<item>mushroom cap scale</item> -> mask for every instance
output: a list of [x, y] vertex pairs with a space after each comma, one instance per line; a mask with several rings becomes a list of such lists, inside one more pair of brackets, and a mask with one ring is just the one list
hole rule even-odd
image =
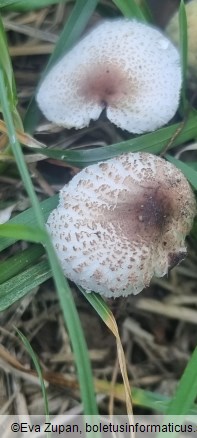
[[91, 31], [69, 52], [51, 70], [42, 83], [37, 95], [37, 103], [47, 119], [59, 125], [69, 128], [74, 127], [78, 129], [88, 126], [91, 120], [97, 120], [104, 109], [109, 120], [119, 127], [133, 133], [139, 133], [155, 130], [169, 121], [174, 115], [178, 107], [181, 84], [181, 74], [179, 54], [172, 44], [161, 32], [150, 26], [136, 21], [121, 18], [119, 19], [102, 21], [96, 28]]
[[171, 164], [162, 159], [153, 155], [144, 153], [130, 153], [87, 167], [80, 172], [61, 190], [59, 206], [49, 215], [47, 225], [64, 272], [67, 277], [87, 290], [92, 290], [108, 297], [126, 296], [130, 294], [136, 294], [149, 284], [151, 279], [154, 275], [160, 277], [166, 274], [169, 268], [180, 262], [186, 255], [185, 237], [189, 233], [196, 211], [196, 205], [193, 193], [186, 179], [180, 171]]

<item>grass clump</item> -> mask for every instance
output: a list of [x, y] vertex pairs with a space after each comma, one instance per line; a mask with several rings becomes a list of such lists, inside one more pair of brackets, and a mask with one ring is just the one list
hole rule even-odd
[[[43, 17], [47, 17], [51, 25], [51, 15], [56, 21], [56, 26], [61, 23], [58, 30], [60, 36], [46, 67], [39, 57], [39, 42], [32, 41], [43, 77], [49, 69], [77, 40], [86, 28], [94, 15], [102, 10], [102, 15], [111, 16], [123, 14], [142, 20], [150, 19], [148, 2], [127, 1], [119, 0], [107, 3], [94, 0], [80, 0], [72, 2], [70, 10], [64, 1], [43, 0], [36, 3], [11, 0], [7, 2], [0, 2], [3, 19], [0, 25], [1, 56], [0, 65], [0, 106], [7, 129], [2, 138], [2, 150], [14, 158], [18, 170], [7, 161], [3, 164], [1, 172], [2, 182], [6, 183], [7, 171], [10, 183], [15, 178], [22, 181], [28, 195], [21, 191], [23, 198], [28, 196], [31, 206], [13, 217], [7, 224], [0, 226], [2, 259], [0, 270], [0, 309], [6, 316], [18, 300], [27, 300], [32, 290], [40, 290], [42, 300], [29, 305], [29, 321], [26, 325], [20, 318], [13, 322], [30, 336], [31, 330], [25, 326], [35, 328], [34, 317], [34, 306], [39, 313], [46, 318], [45, 309], [52, 309], [58, 316], [59, 325], [52, 317], [52, 322], [63, 339], [60, 343], [50, 326], [50, 320], [44, 319], [53, 340], [52, 349], [57, 362], [66, 338], [65, 330], [62, 326], [62, 316], [57, 311], [57, 299], [50, 281], [52, 276], [58, 296], [62, 313], [72, 346], [72, 352], [68, 344], [65, 356], [70, 358], [64, 370], [65, 362], [58, 362], [56, 369], [51, 358], [47, 361], [53, 369], [53, 376], [45, 372], [44, 378], [62, 388], [69, 388], [76, 400], [81, 399], [83, 406], [83, 413], [95, 415], [98, 411], [94, 390], [109, 395], [111, 388], [106, 381], [112, 378], [113, 364], [109, 354], [110, 348], [106, 343], [98, 329], [98, 348], [96, 336], [93, 344], [88, 335], [89, 329], [82, 329], [81, 318], [85, 327], [83, 312], [90, 323], [90, 332], [95, 323], [100, 327], [100, 317], [116, 338], [119, 362], [124, 384], [120, 381], [114, 382], [113, 393], [115, 399], [127, 401], [127, 412], [132, 413], [130, 393], [134, 404], [170, 415], [179, 414], [196, 413], [197, 409], [195, 404], [197, 375], [196, 368], [196, 350], [191, 355], [195, 340], [189, 341], [185, 353], [182, 340], [185, 336], [183, 327], [189, 339], [190, 326], [184, 312], [188, 305], [197, 306], [192, 289], [196, 280], [194, 264], [195, 258], [192, 251], [191, 257], [183, 267], [178, 267], [170, 282], [162, 279], [153, 284], [151, 291], [153, 295], [153, 314], [138, 308], [138, 301], [130, 301], [131, 309], [129, 315], [122, 309], [123, 321], [118, 317], [122, 333], [126, 333], [125, 352], [130, 371], [130, 383], [127, 376], [126, 364], [121, 341], [114, 315], [118, 312], [116, 304], [113, 316], [110, 306], [95, 294], [89, 295], [82, 291], [89, 304], [73, 292], [64, 277], [45, 227], [45, 221], [51, 211], [57, 204], [57, 194], [45, 200], [43, 187], [48, 187], [40, 176], [34, 186], [31, 179], [34, 169], [32, 163], [27, 167], [26, 160], [27, 149], [21, 148], [16, 131], [32, 133], [39, 135], [40, 114], [35, 103], [35, 94], [39, 81], [30, 61], [30, 72], [33, 76], [27, 74], [27, 81], [33, 81], [34, 89], [31, 100], [25, 95], [25, 107], [20, 103], [21, 117], [17, 109], [17, 100], [15, 77], [19, 83], [19, 95], [23, 93], [21, 82], [24, 78], [23, 68], [18, 69], [15, 57], [13, 58], [16, 70], [13, 71], [3, 25], [4, 17], [11, 20], [7, 7], [12, 11], [18, 11], [19, 24], [24, 22], [31, 23], [31, 17], [28, 12], [39, 7], [40, 11], [34, 11], [37, 19], [35, 23], [44, 25]], [[196, 138], [197, 134], [196, 112], [195, 108], [188, 114], [187, 65], [187, 33], [184, 3], [181, 0], [180, 9], [181, 48], [184, 84], [180, 114], [170, 125], [155, 132], [132, 138], [126, 134], [107, 126], [101, 119], [97, 127], [85, 129], [80, 134], [64, 132], [63, 142], [68, 147], [62, 150], [62, 133], [56, 133], [46, 128], [43, 135], [48, 148], [34, 147], [33, 152], [48, 158], [48, 164], [52, 166], [64, 165], [69, 172], [74, 173], [76, 169], [110, 158], [124, 152], [144, 150], [155, 154], [164, 153], [166, 158], [182, 170], [195, 190], [197, 189], [197, 172], [193, 162], [184, 162], [172, 155], [178, 147]], [[162, 324], [154, 315], [154, 295], [157, 291], [164, 299], [164, 304], [175, 303], [182, 313], [183, 320], [177, 320], [176, 316], [172, 321], [161, 314]], [[177, 382], [180, 377], [178, 388], [166, 398], [162, 394], [162, 380]], [[40, 369], [28, 341], [20, 334], [32, 358], [39, 375]], [[182, 279], [184, 279], [190, 301], [184, 301], [185, 296], [181, 288]], [[35, 334], [35, 342], [42, 357], [43, 342]], [[95, 376], [93, 380], [88, 354], [95, 362]], [[84, 330], [93, 350], [88, 351], [84, 337]], [[73, 353], [78, 376], [78, 382], [72, 368]], [[9, 44], [14, 53], [13, 35], [9, 35]], [[182, 365], [177, 376], [176, 365], [178, 358]], [[19, 35], [17, 44], [23, 48], [24, 40]], [[45, 392], [42, 386], [45, 403], [45, 409], [49, 414]], [[134, 352], [132, 354], [129, 342], [131, 332]], [[31, 246], [20, 244], [19, 240], [32, 242]], [[113, 342], [102, 325], [108, 343]], [[172, 365], [168, 359], [168, 350], [173, 355]], [[44, 326], [43, 319], [39, 321], [41, 333]], [[104, 359], [100, 360], [103, 341]], [[24, 321], [28, 318], [28, 311], [23, 313]], [[176, 299], [181, 297], [183, 303], [178, 305]], [[110, 373], [105, 364], [108, 359], [110, 366]], [[60, 18], [62, 13], [66, 23], [63, 24]], [[102, 407], [107, 411], [107, 405], [104, 401]], [[79, 318], [76, 303], [81, 310]], [[113, 356], [114, 362], [116, 355], [114, 347]], [[60, 348], [56, 351], [56, 341]], [[181, 353], [176, 350], [179, 344]], [[150, 384], [146, 384], [148, 375]], [[139, 388], [134, 382], [139, 381]], [[128, 363], [131, 357], [134, 362]], [[61, 407], [62, 399], [57, 406]], [[42, 8], [49, 8], [42, 12]], [[91, 318], [87, 315], [87, 308]], [[6, 338], [4, 332], [3, 343]], [[11, 326], [12, 333], [15, 327]], [[48, 259], [42, 255], [47, 254]], [[120, 377], [117, 371], [118, 381]]]

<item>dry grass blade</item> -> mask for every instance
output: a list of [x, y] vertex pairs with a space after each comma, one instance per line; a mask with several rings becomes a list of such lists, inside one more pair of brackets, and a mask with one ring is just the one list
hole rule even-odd
[[22, 45], [18, 46], [10, 46], [9, 51], [9, 52], [12, 57], [27, 56], [39, 55], [50, 54], [53, 52], [54, 48], [54, 44], [50, 44], [44, 43], [46, 44], [35, 44], [30, 46], [27, 44]]
[[8, 154], [2, 154], [1, 152], [0, 157], [0, 162], [14, 162], [14, 160], [13, 156], [12, 156]]
[[117, 352], [120, 369], [122, 376], [124, 385], [125, 393], [125, 398], [128, 417], [129, 415], [133, 424], [133, 412], [131, 394], [131, 390], [128, 377], [127, 370], [126, 362], [124, 352], [121, 341], [117, 324], [114, 316], [112, 312], [109, 308], [106, 303], [102, 298], [102, 297], [97, 294], [93, 293], [90, 294], [85, 292], [79, 285], [78, 287], [79, 289], [97, 312], [106, 325], [113, 334], [116, 340]]
[[[47, 159], [46, 158], [46, 156], [41, 154], [26, 154], [24, 157], [26, 163], [33, 163]], [[6, 154], [0, 154], [0, 161], [3, 162], [15, 162], [15, 160], [13, 156]], [[51, 193], [52, 195], [52, 192]]]
[[197, 324], [197, 311], [181, 306], [176, 306], [170, 303], [163, 303], [153, 299], [149, 299], [141, 298], [136, 304], [136, 308], [143, 310], [157, 314], [159, 314], [167, 317], [168, 318], [172, 318], [187, 322], [194, 324]]
[[197, 142], [194, 142], [190, 144], [185, 146], [184, 147], [179, 149], [175, 155], [175, 158], [180, 159], [181, 155], [185, 152], [192, 151], [197, 151]]
[[[16, 136], [17, 138], [22, 144], [31, 148], [38, 148], [36, 147], [45, 148], [46, 146], [46, 145], [36, 140], [28, 134], [25, 133], [19, 130], [16, 130]], [[0, 132], [7, 134], [8, 132], [8, 130], [5, 123], [1, 120], [0, 121]]]
[[105, 323], [114, 335], [116, 339], [117, 351], [118, 359], [121, 372], [124, 384], [126, 404], [128, 416], [130, 417], [132, 423], [134, 423], [133, 414], [132, 402], [131, 397], [131, 390], [127, 372], [127, 368], [126, 363], [124, 352], [121, 341], [119, 333], [117, 324], [112, 312], [108, 312], [108, 317], [109, 318], [105, 319]]
[[[4, 23], [5, 29], [10, 30], [21, 33], [30, 37], [31, 37], [35, 38], [35, 28], [19, 23], [16, 23], [7, 19], [4, 19]], [[45, 31], [38, 29], [36, 29], [36, 37], [37, 39], [49, 42], [50, 43], [56, 43], [58, 39], [58, 36], [53, 34], [53, 33]]]

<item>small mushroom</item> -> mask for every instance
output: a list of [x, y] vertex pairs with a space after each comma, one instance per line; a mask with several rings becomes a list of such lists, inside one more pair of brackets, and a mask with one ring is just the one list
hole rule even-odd
[[119, 19], [102, 21], [96, 28], [91, 31], [68, 53], [55, 65], [43, 81], [37, 95], [37, 101], [39, 106], [46, 118], [60, 126], [79, 129], [88, 126], [91, 120], [97, 120], [104, 109], [108, 119], [117, 126], [132, 133], [139, 133], [155, 130], [168, 122], [174, 115], [178, 108], [181, 84], [181, 72], [179, 55], [177, 50], [167, 38], [159, 31], [149, 25], [132, 20], [121, 18]]
[[130, 294], [136, 294], [149, 284], [152, 276], [163, 277], [171, 267], [180, 262], [186, 255], [185, 237], [190, 231], [196, 211], [196, 205], [194, 195], [184, 175], [170, 163], [159, 157], [145, 153], [128, 153], [104, 162], [92, 165], [82, 170], [61, 190], [59, 204], [57, 208], [51, 212], [47, 222], [47, 226], [64, 272], [67, 277], [88, 291], [92, 290], [108, 297], [126, 296]]

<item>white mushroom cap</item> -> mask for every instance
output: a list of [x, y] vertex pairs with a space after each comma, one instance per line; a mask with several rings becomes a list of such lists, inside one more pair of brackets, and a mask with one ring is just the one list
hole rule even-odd
[[108, 20], [102, 22], [76, 45], [70, 52], [66, 54], [48, 74], [41, 85], [37, 95], [37, 103], [47, 119], [59, 125], [69, 128], [74, 127], [78, 129], [88, 126], [91, 120], [97, 120], [104, 109], [109, 120], [119, 127], [130, 132], [137, 133], [155, 130], [169, 121], [174, 115], [178, 107], [181, 84], [181, 73], [179, 55], [172, 43], [159, 31], [148, 25], [132, 20], [121, 18], [112, 21]]
[[154, 275], [160, 277], [166, 274], [169, 268], [180, 262], [186, 256], [185, 237], [190, 231], [196, 210], [195, 198], [189, 184], [181, 171], [161, 158], [145, 153], [129, 153], [85, 168], [74, 177], [69, 184], [64, 186], [60, 193], [59, 205], [50, 215], [47, 222], [48, 228], [64, 272], [67, 277], [87, 290], [92, 290], [108, 297], [115, 297], [138, 293], [145, 287], [149, 285], [151, 279]]

